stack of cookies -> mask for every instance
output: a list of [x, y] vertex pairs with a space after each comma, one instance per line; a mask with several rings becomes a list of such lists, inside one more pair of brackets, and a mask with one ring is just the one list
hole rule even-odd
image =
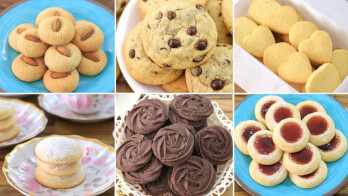
[[304, 188], [312, 188], [321, 184], [326, 178], [328, 171], [325, 162], [333, 162], [341, 158], [347, 150], [347, 141], [343, 133], [336, 129], [333, 121], [322, 106], [318, 103], [313, 101], [306, 101], [298, 103], [296, 106], [286, 102], [281, 97], [275, 96], [265, 96], [258, 101], [255, 107], [255, 116], [258, 121], [250, 120], [242, 122], [235, 128], [234, 135], [236, 145], [241, 152], [252, 157], [252, 161], [249, 169], [251, 178], [257, 182], [265, 186], [274, 186], [284, 181], [289, 173], [290, 180], [299, 187]]
[[82, 166], [81, 158], [82, 154], [82, 150], [80, 146], [73, 140], [65, 137], [58, 137], [54, 136], [45, 139], [39, 142], [35, 148], [35, 154], [37, 158], [37, 164], [38, 166], [35, 171], [35, 179], [42, 185], [50, 188], [57, 189], [66, 189], [76, 187], [84, 181], [86, 176]]
[[45, 86], [50, 92], [71, 92], [75, 90], [79, 83], [79, 74], [89, 76], [93, 76], [98, 74], [105, 68], [107, 61], [105, 53], [99, 49], [104, 40], [104, 36], [99, 27], [92, 23], [87, 21], [81, 21], [75, 22], [74, 16], [61, 8], [54, 7], [46, 9], [39, 14], [36, 19], [36, 26], [29, 24], [22, 24], [16, 27], [11, 33], [9, 37], [9, 44], [15, 50], [21, 53], [12, 63], [12, 70], [15, 76], [19, 79], [26, 82], [32, 82], [42, 78]]
[[10, 140], [17, 136], [19, 132], [19, 128], [17, 124], [17, 119], [14, 115], [15, 109], [12, 105], [1, 103], [0, 104], [0, 142], [2, 142]]
[[246, 16], [241, 16], [235, 19], [234, 27], [235, 29], [235, 41], [243, 48], [262, 62], [272, 71], [277, 74], [294, 88], [300, 92], [305, 92], [309, 93], [318, 92], [330, 93], [336, 89], [348, 74], [347, 63], [348, 65], [348, 51], [340, 49], [333, 50], [333, 45], [329, 34], [323, 30], [319, 30], [316, 25], [308, 21], [304, 21], [300, 13], [291, 6], [281, 6], [278, 1], [272, 0], [253, 0], [248, 11], [250, 19]]
[[134, 79], [146, 84], [153, 85], [161, 85], [166, 91], [171, 92], [232, 92], [232, 0], [215, 0], [165, 1], [147, 1], [139, 0], [138, 3], [140, 9], [142, 21], [135, 26], [128, 34], [123, 43], [123, 55], [125, 64], [127, 69]]
[[214, 185], [216, 177], [216, 166], [227, 163], [232, 157], [232, 139], [231, 135], [225, 128], [215, 125], [207, 126], [207, 119], [214, 111], [210, 100], [198, 95], [180, 95], [175, 97], [169, 106], [157, 99], [146, 99], [138, 103], [127, 115], [125, 132], [126, 138], [123, 144], [118, 147], [116, 154], [116, 166], [123, 174], [124, 180], [130, 184], [140, 184], [142, 188], [147, 194], [154, 195], [160, 195], [170, 191], [176, 195], [182, 196], [189, 195], [202, 195], [208, 193]]

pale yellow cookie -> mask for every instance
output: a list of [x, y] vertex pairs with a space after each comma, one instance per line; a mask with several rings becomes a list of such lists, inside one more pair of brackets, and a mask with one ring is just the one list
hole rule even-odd
[[8, 118], [14, 114], [15, 110], [15, 108], [10, 104], [8, 104], [4, 102], [0, 102], [0, 121], [5, 119]]
[[11, 116], [2, 120], [0, 120], [0, 132], [3, 131], [9, 131], [6, 129], [8, 129], [13, 126], [17, 123], [17, 118], [15, 116]]
[[283, 79], [292, 83], [305, 84], [307, 80], [312, 73], [312, 68], [309, 60], [305, 54], [301, 52], [295, 52], [290, 55], [288, 60], [280, 65], [279, 64], [278, 72], [279, 76]]
[[298, 51], [306, 54], [311, 62], [315, 64], [322, 64], [331, 62], [332, 56], [332, 50], [333, 48], [331, 39], [329, 35], [329, 34], [324, 31], [318, 30], [320, 31], [316, 31], [312, 34], [310, 39], [308, 39], [301, 41], [298, 47]]
[[271, 14], [278, 10], [277, 9], [281, 7], [281, 6], [277, 1], [273, 0], [253, 0], [253, 1], [250, 5], [248, 12], [253, 21], [254, 21], [258, 24], [263, 24], [263, 26], [266, 22], [266, 18]]
[[314, 32], [318, 30], [318, 27], [314, 24], [308, 21], [299, 21], [292, 25], [289, 32], [289, 40], [292, 45], [297, 49], [300, 42], [304, 40], [309, 39]]
[[324, 161], [320, 161], [320, 164], [318, 169], [311, 173], [306, 175], [302, 175], [302, 176], [289, 173], [290, 180], [296, 185], [299, 187], [304, 188], [313, 188], [321, 184], [326, 178], [328, 171], [327, 167]]
[[276, 43], [269, 46], [268, 46], [264, 52], [263, 57], [263, 61], [266, 66], [271, 70], [276, 73], [278, 73], [278, 67], [283, 63], [287, 62], [289, 58], [290, 54], [295, 53], [296, 51], [296, 49], [289, 44], [284, 42], [280, 42], [282, 43]]
[[62, 165], [59, 165], [46, 163], [37, 159], [37, 164], [42, 170], [48, 174], [52, 175], [61, 176], [71, 175], [79, 171], [82, 165], [82, 163], [81, 159], [74, 163]]
[[257, 120], [265, 125], [266, 125], [265, 117], [269, 108], [274, 104], [278, 102], [285, 102], [281, 97], [277, 96], [269, 95], [271, 96], [266, 96], [261, 98], [256, 104], [254, 111], [255, 116]]
[[330, 93], [332, 92], [340, 85], [341, 81], [339, 74], [335, 67], [330, 63], [326, 63], [322, 65], [318, 68], [318, 69], [314, 71], [308, 79], [305, 87], [305, 91], [308, 93]]
[[64, 176], [60, 176], [52, 175], [48, 174], [45, 172], [39, 167], [37, 167], [35, 171], [35, 178], [41, 185], [54, 189], [66, 189], [75, 187], [79, 185], [85, 180], [86, 176], [86, 175], [82, 168], [76, 173], [70, 175]]
[[339, 159], [346, 153], [347, 149], [347, 140], [343, 133], [336, 129], [335, 132], [335, 137], [328, 143], [324, 145], [320, 146], [318, 146], [321, 156], [322, 160], [326, 161], [327, 162], [331, 162], [335, 161]]
[[237, 18], [236, 18], [234, 22], [234, 36], [235, 42], [241, 46], [242, 44], [243, 39], [248, 35], [250, 35], [258, 25], [247, 17], [248, 16], [241, 16]]
[[252, 160], [249, 167], [250, 177], [251, 175], [252, 179], [256, 181], [256, 182], [265, 186], [274, 186], [281, 183], [282, 182], [286, 179], [288, 173], [281, 161], [278, 162], [272, 165], [263, 165], [258, 163], [254, 160]]
[[273, 131], [274, 127], [283, 120], [289, 118], [293, 118], [300, 119], [300, 115], [299, 111], [295, 108], [295, 106], [289, 103], [285, 102], [276, 102], [278, 103], [274, 103], [268, 110], [265, 116], [266, 124], [269, 130]]
[[297, 22], [298, 22], [298, 15], [296, 10], [289, 6], [281, 6], [283, 7], [279, 7], [276, 11], [269, 14], [266, 18], [265, 23], [272, 31], [282, 34], [289, 34], [289, 33], [291, 26]]
[[263, 57], [263, 54], [267, 47], [275, 43], [275, 40], [273, 35], [269, 28], [265, 26], [259, 26], [254, 29], [254, 30], [252, 34], [245, 36], [242, 42], [242, 47], [247, 51], [253, 55], [257, 57]]
[[316, 112], [321, 112], [326, 113], [326, 111], [321, 104], [318, 103], [314, 101], [308, 100], [306, 101], [304, 101], [297, 104], [296, 107], [299, 111], [301, 115], [301, 119], [302, 119], [309, 114]]
[[333, 51], [332, 59], [331, 63], [334, 65], [338, 72], [341, 80], [343, 81], [348, 75], [348, 50], [338, 49]]
[[16, 125], [15, 125], [11, 127], [2, 131], [0, 131], [0, 142], [8, 141], [11, 140], [17, 136], [19, 132], [19, 127]]
[[54, 16], [61, 16], [65, 17], [71, 21], [73, 23], [75, 23], [75, 20], [73, 15], [67, 11], [61, 8], [57, 7], [52, 7], [44, 10], [37, 15], [36, 22], [36, 24], [38, 27], [42, 20], [43, 20], [49, 17]]

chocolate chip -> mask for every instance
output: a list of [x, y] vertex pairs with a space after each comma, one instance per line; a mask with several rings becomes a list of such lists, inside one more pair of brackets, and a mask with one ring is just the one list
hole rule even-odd
[[153, 73], [157, 75], [159, 73], [156, 71], [150, 71]]
[[175, 18], [176, 17], [176, 13], [172, 11], [169, 11], [168, 14], [167, 18], [171, 20]]
[[202, 70], [200, 66], [190, 69], [192, 75], [197, 77], [201, 75], [202, 74]]
[[158, 20], [162, 18], [163, 14], [162, 12], [159, 12], [156, 18]]
[[170, 47], [171, 48], [177, 48], [181, 46], [180, 40], [174, 39], [170, 39], [168, 42], [168, 44]]
[[220, 14], [217, 16], [221, 17], [222, 15], [222, 13], [218, 13]]
[[147, 0], [142, 0], [145, 2], [147, 2]]
[[134, 58], [135, 56], [135, 50], [133, 49], [132, 48], [129, 52], [129, 54], [130, 58]]
[[192, 36], [196, 34], [197, 32], [197, 31], [196, 27], [192, 26], [190, 26], [187, 30], [188, 35], [191, 35]]
[[154, 63], [154, 61], [149, 57], [148, 57], [151, 62]]
[[171, 67], [171, 65], [164, 63], [164, 65], [163, 63], [164, 67]]
[[233, 36], [229, 33], [225, 35], [228, 37], [232, 37]]
[[168, 49], [163, 47], [161, 48], [159, 49], [161, 50], [166, 50]]
[[196, 42], [195, 47], [196, 49], [201, 50], [205, 50], [207, 46], [207, 41], [203, 40], [198, 40], [200, 41]]
[[206, 55], [203, 55], [198, 58], [196, 59], [193, 59], [193, 62], [200, 62], [204, 59]]
[[216, 79], [212, 81], [211, 85], [214, 90], [221, 90], [224, 86], [224, 81], [219, 79]]
[[121, 8], [123, 8], [128, 4], [126, 2], [122, 2], [121, 4]]
[[200, 11], [205, 11], [205, 7], [204, 6], [200, 4], [196, 4], [196, 8]]
[[147, 25], [148, 29], [151, 29], [150, 24]]
[[224, 60], [228, 63], [226, 64], [230, 64], [232, 62], [230, 60], [226, 59]]

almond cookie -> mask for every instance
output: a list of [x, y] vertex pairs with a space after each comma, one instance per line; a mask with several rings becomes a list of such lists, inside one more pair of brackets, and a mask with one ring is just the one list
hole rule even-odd
[[24, 55], [28, 57], [35, 58], [36, 58], [40, 57], [44, 55], [48, 47], [49, 46], [45, 43], [39, 38], [38, 31], [36, 28], [32, 28], [30, 29], [25, 30], [27, 31], [22, 32], [18, 39], [17, 46], [19, 51]]
[[223, 19], [224, 15], [221, 13], [223, 13], [222, 8], [222, 2], [219, 0], [209, 0], [206, 5], [206, 8], [209, 14], [212, 18], [214, 21], [216, 25], [218, 35], [217, 42], [220, 43], [225, 43], [232, 44], [232, 26], [231, 28], [231, 32], [229, 32], [229, 30], [226, 26]]
[[145, 51], [150, 58], [159, 66], [174, 69], [183, 69], [195, 67], [209, 60], [213, 54], [215, 49], [217, 38], [217, 30], [214, 22], [207, 12], [205, 7], [200, 4], [194, 4], [183, 1], [171, 1], [161, 5], [146, 15], [143, 28], [141, 35]]
[[17, 42], [19, 37], [21, 33], [30, 28], [37, 28], [34, 25], [30, 24], [22, 24], [13, 29], [9, 36], [8, 40], [11, 47], [18, 52], [19, 52], [17, 45]]
[[61, 8], [57, 7], [52, 7], [44, 10], [37, 16], [36, 20], [36, 24], [38, 27], [40, 23], [45, 19], [52, 16], [60, 16], [64, 17], [68, 19], [73, 23], [75, 23], [75, 21], [74, 16], [65, 10]]
[[309, 39], [308, 39], [301, 41], [298, 47], [298, 51], [306, 54], [310, 60], [315, 65], [320, 65], [324, 63], [328, 63], [331, 62], [332, 56], [332, 52], [333, 48], [331, 39], [328, 33], [319, 30], [314, 32]]
[[15, 76], [20, 80], [26, 82], [32, 82], [38, 80], [42, 78], [47, 69], [46, 65], [45, 65], [43, 57], [37, 58], [33, 58], [27, 57], [22, 54], [20, 54], [20, 55], [16, 57], [12, 63], [12, 71]]
[[73, 174], [65, 176], [63, 176], [51, 175], [45, 172], [39, 167], [37, 167], [35, 171], [35, 178], [41, 185], [54, 189], [67, 189], [75, 187], [79, 185], [85, 180], [86, 176], [86, 175], [82, 168], [77, 172]]
[[275, 11], [271, 13], [267, 16], [265, 20], [265, 24], [273, 31], [282, 34], [289, 34], [290, 29], [292, 25], [298, 22], [298, 15], [296, 10], [289, 6], [284, 6], [280, 7]]
[[75, 32], [74, 23], [73, 23], [68, 19], [64, 17], [60, 16], [54, 16], [46, 18], [39, 24], [38, 28], [38, 33], [40, 37], [44, 42], [49, 44], [52, 45], [64, 45], [69, 43], [73, 39]]
[[130, 0], [116, 0], [116, 14], [117, 16], [121, 14], [125, 8], [129, 1]]
[[48, 91], [56, 93], [63, 92], [73, 92], [77, 87], [79, 83], [79, 75], [77, 71], [75, 69], [69, 72], [55, 72], [51, 70], [48, 69], [44, 75], [43, 80], [44, 85]]
[[310, 75], [307, 82], [305, 87], [305, 91], [308, 93], [330, 93], [334, 91], [340, 84], [341, 82], [339, 74], [335, 67], [335, 66], [330, 63], [326, 63], [322, 65]]
[[348, 76], [348, 50], [338, 49], [333, 51], [332, 59], [331, 63], [334, 65], [338, 72], [342, 81]]
[[127, 35], [124, 41], [123, 46], [123, 55], [125, 62], [126, 67], [128, 71], [132, 76], [135, 79], [143, 83], [153, 85], [159, 85], [171, 82], [177, 79], [183, 72], [183, 70], [179, 70], [163, 68], [154, 63], [150, 57], [145, 53], [141, 39], [141, 31], [143, 27], [143, 22], [137, 24]]
[[289, 40], [292, 45], [297, 49], [300, 42], [304, 40], [309, 39], [314, 32], [318, 30], [318, 27], [314, 24], [308, 21], [299, 21], [292, 25], [289, 32]]
[[69, 44], [58, 46], [51, 46], [47, 51], [44, 58], [45, 63], [50, 70], [57, 72], [68, 72], [75, 69], [80, 63], [81, 61], [81, 53], [78, 47], [77, 48], [74, 44], [68, 43]]
[[309, 114], [316, 112], [322, 112], [326, 113], [326, 111], [321, 104], [318, 103], [314, 101], [308, 100], [306, 101], [301, 102], [296, 105], [297, 110], [300, 112], [301, 118], [302, 119]]
[[5, 103], [0, 102], [0, 121], [10, 117], [14, 114], [15, 110], [15, 109], [12, 105]]
[[266, 23], [266, 18], [271, 14], [277, 11], [277, 9], [281, 7], [281, 6], [278, 1], [272, 0], [253, 0], [251, 4], [250, 5], [248, 12], [252, 20], [256, 22], [256, 23], [260, 25], [261, 24], [265, 25]]
[[5, 131], [16, 124], [17, 122], [17, 118], [15, 116], [11, 116], [2, 120], [0, 120], [0, 132], [3, 131]]
[[278, 102], [285, 102], [281, 97], [277, 96], [266, 96], [262, 98], [256, 103], [256, 105], [254, 111], [256, 119], [261, 123], [263, 123], [265, 126], [266, 124], [265, 117], [267, 112], [272, 105]]
[[104, 39], [104, 35], [100, 28], [96, 25], [93, 23], [86, 21], [79, 21], [75, 23], [75, 35], [72, 41], [81, 51], [86, 52], [92, 52], [96, 51], [100, 48], [103, 43]]
[[301, 52], [295, 52], [291, 54], [290, 55], [287, 61], [279, 65], [278, 69], [278, 73], [281, 78], [289, 82], [301, 84], [305, 84], [308, 79], [312, 73], [312, 67], [309, 60], [305, 54]]
[[233, 28], [232, 30], [233, 24], [233, 0], [223, 0], [222, 3], [222, 7], [221, 12], [223, 20], [227, 28], [232, 35], [233, 33]]
[[286, 102], [276, 102], [278, 103], [274, 103], [268, 110], [265, 116], [266, 124], [268, 128], [272, 131], [273, 131], [274, 127], [283, 120], [289, 118], [293, 118], [300, 119], [300, 114], [299, 112], [294, 105], [291, 104]]
[[249, 167], [249, 172], [252, 179], [256, 181], [256, 182], [265, 186], [274, 186], [281, 183], [282, 182], [286, 179], [288, 173], [281, 161], [278, 162], [272, 165], [263, 165], [258, 163], [254, 160], [252, 160]]
[[199, 66], [190, 69], [186, 69], [185, 74], [186, 78], [186, 82], [188, 87], [189, 92], [232, 92], [233, 85], [232, 78], [233, 50], [233, 46], [228, 44], [218, 43], [214, 52], [211, 58], [205, 63]]
[[335, 161], [339, 159], [344, 155], [347, 150], [347, 140], [343, 133], [336, 129], [335, 132], [335, 137], [328, 143], [324, 145], [320, 146], [318, 146], [321, 156], [322, 160], [326, 161], [327, 162], [331, 162]]
[[76, 69], [80, 74], [88, 76], [94, 76], [102, 72], [104, 69], [107, 63], [107, 58], [105, 54], [102, 50], [99, 49], [95, 52], [82, 52], [82, 58], [80, 63]]
[[266, 66], [275, 73], [278, 73], [278, 68], [281, 64], [286, 62], [287, 60], [288, 62], [289, 57], [292, 53], [296, 52], [296, 49], [289, 44], [284, 42], [279, 43], [273, 44], [266, 48], [263, 55], [263, 61]]
[[183, 73], [175, 80], [169, 83], [161, 85], [162, 88], [166, 91], [170, 93], [184, 93], [189, 92], [186, 82], [185, 73]]
[[242, 42], [244, 38], [248, 35], [252, 34], [255, 28], [259, 26], [258, 25], [247, 17], [248, 16], [241, 16], [237, 18], [236, 18], [234, 22], [234, 34], [235, 42], [241, 46], [242, 46]]
[[19, 127], [16, 125], [15, 125], [11, 127], [2, 131], [0, 131], [0, 142], [8, 141], [11, 140], [16, 137], [19, 133]]
[[243, 40], [242, 41], [242, 47], [251, 54], [257, 57], [263, 57], [263, 54], [267, 47], [275, 43], [275, 39], [270, 29], [265, 26], [259, 26], [257, 27], [256, 27], [252, 33], [252, 34], [245, 36]]
[[326, 178], [328, 171], [327, 167], [324, 161], [320, 161], [320, 164], [318, 169], [311, 173], [306, 175], [297, 175], [290, 173], [289, 174], [290, 179], [293, 183], [299, 187], [304, 188], [313, 188], [321, 184]]
[[[152, 10], [160, 5], [165, 4], [167, 2], [171, 2], [168, 0], [138, 0], [138, 4], [140, 11], [140, 15], [141, 19], [144, 19], [147, 13], [148, 13]], [[184, 0], [190, 3], [196, 4], [200, 4], [204, 6], [207, 2], [209, 0]]]

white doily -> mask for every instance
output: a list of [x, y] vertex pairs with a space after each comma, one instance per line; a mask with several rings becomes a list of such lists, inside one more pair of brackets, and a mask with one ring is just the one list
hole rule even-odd
[[[214, 186], [206, 196], [219, 196], [223, 194], [226, 190], [232, 183], [234, 179], [233, 174], [233, 159], [224, 164], [218, 166], [216, 176], [216, 180]], [[116, 172], [116, 184], [115, 182], [116, 193], [121, 193], [125, 195], [148, 195], [141, 189], [140, 185], [131, 185], [126, 182], [123, 178], [122, 172], [117, 169]], [[218, 125], [223, 127], [232, 134], [232, 122], [224, 113], [216, 102], [212, 101], [214, 109], [214, 113], [208, 118], [208, 125]], [[125, 122], [125, 117], [131, 108], [127, 112], [116, 119], [116, 124], [115, 135], [116, 145], [115, 143], [116, 150], [122, 143], [125, 138], [124, 129], [126, 125]], [[174, 99], [174, 95], [164, 94], [149, 94], [140, 99], [137, 103], [145, 99], [158, 99], [166, 103], [170, 103]], [[166, 193], [165, 196], [173, 195], [170, 193]]]

